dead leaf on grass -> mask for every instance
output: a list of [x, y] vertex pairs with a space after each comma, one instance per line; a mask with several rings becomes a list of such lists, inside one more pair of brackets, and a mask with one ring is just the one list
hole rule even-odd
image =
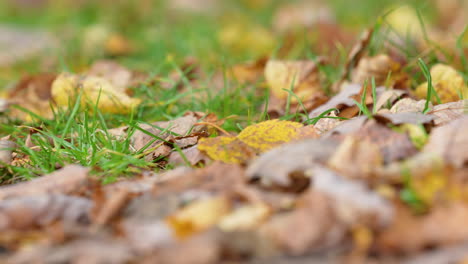
[[[417, 101], [411, 98], [403, 98], [395, 103], [391, 108], [390, 111], [392, 113], [405, 113], [407, 112], [422, 113], [425, 107], [426, 100], [421, 100]], [[432, 108], [432, 103], [430, 103], [430, 108]]]
[[13, 158], [12, 155], [13, 151], [16, 146], [16, 144], [12, 141], [6, 138], [2, 138], [1, 140], [0, 138], [0, 167], [3, 167], [10, 164]]
[[371, 57], [365, 57], [361, 59], [357, 65], [357, 67], [353, 70], [351, 79], [353, 83], [357, 83], [362, 84], [366, 83], [371, 83], [373, 77], [377, 86], [382, 86], [398, 88], [403, 89], [408, 88], [409, 82], [409, 77], [402, 70], [402, 65], [393, 59], [389, 56], [385, 54], [381, 54]]

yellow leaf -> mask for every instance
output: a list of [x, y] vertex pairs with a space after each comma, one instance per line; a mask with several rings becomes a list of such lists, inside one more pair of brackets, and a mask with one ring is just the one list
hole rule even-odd
[[57, 105], [65, 107], [69, 106], [69, 103], [81, 93], [81, 104], [82, 106], [90, 104], [93, 108], [99, 98], [97, 106], [102, 112], [109, 113], [127, 113], [140, 104], [140, 99], [130, 97], [121, 90], [112, 85], [109, 81], [103, 78], [94, 76], [81, 76], [65, 73], [58, 76], [52, 85], [52, 96]]
[[254, 151], [247, 145], [238, 139], [237, 137], [220, 136], [213, 138], [203, 138], [199, 140], [198, 145], [198, 149], [205, 152], [211, 159], [221, 161], [228, 163], [239, 164], [244, 163], [253, 156], [255, 155]]
[[230, 214], [224, 217], [220, 222], [218, 226], [224, 231], [228, 232], [242, 230], [249, 230], [258, 226], [261, 222], [267, 218], [270, 213], [270, 209], [264, 204], [259, 203], [259, 204], [248, 205], [240, 207], [235, 210]]
[[[432, 83], [434, 88], [441, 99], [441, 103], [451, 102], [460, 100], [460, 97], [468, 98], [468, 87], [465, 83], [463, 78], [455, 69], [450, 66], [442, 64], [437, 64], [432, 67], [430, 71], [432, 79]], [[420, 98], [426, 98], [427, 92], [427, 88], [428, 84], [425, 82], [417, 87], [415, 91], [416, 96]], [[432, 99], [432, 103], [438, 103], [434, 95]]]
[[237, 137], [243, 142], [254, 149], [259, 153], [267, 151], [279, 145], [290, 141], [297, 138], [298, 134], [298, 129], [304, 127], [301, 123], [289, 121], [275, 120], [271, 120], [263, 122], [248, 127], [243, 130]]
[[190, 204], [166, 219], [168, 223], [174, 230], [178, 237], [186, 237], [198, 232], [206, 229], [218, 223], [220, 219], [230, 211], [230, 204], [226, 197], [216, 197], [199, 200]]
[[[312, 61], [291, 61], [269, 60], [266, 65], [265, 70], [265, 78], [273, 94], [277, 97], [282, 99], [287, 98], [288, 94], [284, 89], [291, 90], [302, 100], [309, 97], [315, 93], [321, 92], [319, 77], [316, 65], [316, 63]], [[293, 96], [293, 101], [296, 100]]]
[[401, 36], [409, 36], [416, 40], [422, 39], [423, 35], [423, 30], [416, 11], [413, 7], [407, 5], [403, 5], [392, 9], [385, 17], [387, 24], [397, 33]]
[[214, 138], [204, 138], [199, 140], [198, 146], [199, 150], [205, 152], [211, 159], [231, 163], [240, 164], [245, 163], [257, 154], [265, 152], [284, 143], [297, 139], [314, 137], [316, 131], [311, 127], [304, 127], [301, 123], [289, 121], [274, 120], [270, 120], [246, 127], [237, 137], [222, 136]]

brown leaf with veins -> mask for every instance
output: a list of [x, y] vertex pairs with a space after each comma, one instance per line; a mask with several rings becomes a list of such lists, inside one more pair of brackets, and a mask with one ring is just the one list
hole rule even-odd
[[434, 106], [428, 114], [430, 114], [436, 117], [434, 121], [436, 126], [445, 125], [451, 121], [462, 117], [468, 113], [468, 100], [461, 100], [456, 102], [451, 102]]

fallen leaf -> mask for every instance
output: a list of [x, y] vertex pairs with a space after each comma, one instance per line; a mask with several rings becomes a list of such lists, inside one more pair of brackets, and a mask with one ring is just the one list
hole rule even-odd
[[58, 194], [41, 194], [32, 196], [24, 195], [20, 197], [5, 199], [0, 201], [0, 230], [5, 230], [14, 229], [23, 230], [39, 226], [47, 225], [55, 221], [60, 221], [68, 224], [73, 223], [86, 223], [89, 221], [90, 211], [93, 205], [92, 201], [81, 197]]
[[464, 150], [468, 149], [468, 137], [466, 133], [468, 126], [468, 116], [464, 115], [462, 118], [456, 119], [447, 124], [446, 125], [434, 128], [429, 138], [428, 142], [423, 150], [425, 152], [430, 152], [441, 156], [448, 163], [458, 168], [467, 166], [468, 162], [468, 152]]
[[209, 160], [210, 160], [206, 155], [201, 152], [197, 145], [193, 145], [193, 146], [186, 148], [181, 151], [182, 153], [175, 151], [174, 151], [169, 155], [168, 159], [168, 163], [170, 164], [177, 165], [182, 165], [180, 164], [186, 165], [187, 160], [189, 164], [193, 166], [197, 164], [204, 163], [205, 163]]
[[[437, 93], [440, 98], [441, 103], [446, 103], [460, 100], [460, 98], [468, 98], [468, 86], [466, 85], [462, 75], [459, 74], [455, 69], [448, 65], [442, 64], [437, 64], [432, 66], [430, 72], [432, 79], [432, 84], [434, 89]], [[418, 86], [415, 91], [416, 96], [420, 98], [425, 98], [427, 93], [428, 86], [427, 82]], [[436, 95], [431, 98], [432, 103], [437, 103]]]
[[114, 56], [121, 56], [128, 55], [134, 50], [133, 46], [129, 40], [127, 38], [120, 34], [111, 34], [108, 38], [105, 43], [105, 50], [109, 55]]
[[199, 141], [198, 148], [206, 153], [211, 159], [223, 161], [229, 163], [244, 163], [259, 153], [265, 152], [280, 145], [290, 141], [306, 138], [314, 138], [318, 137], [315, 129], [312, 125], [304, 127], [301, 123], [289, 121], [284, 121], [275, 119], [262, 122], [247, 127], [239, 133], [238, 137], [228, 136], [224, 136], [212, 138], [204, 138]]
[[377, 114], [373, 117], [383, 124], [390, 124], [398, 126], [403, 124], [424, 125], [427, 127], [432, 127], [434, 118], [433, 116], [415, 112], [401, 112], [397, 113], [385, 113]]
[[432, 109], [428, 114], [435, 116], [434, 122], [436, 126], [444, 125], [448, 123], [453, 120], [463, 117], [464, 115], [468, 113], [468, 100], [461, 100], [456, 102], [451, 102], [443, 104], [437, 105], [434, 107]]
[[[403, 98], [395, 103], [391, 108], [390, 111], [392, 113], [405, 113], [407, 112], [422, 113], [425, 107], [426, 100], [421, 100], [417, 101], [413, 99], [409, 98]], [[430, 107], [432, 108], [432, 103], [430, 103]]]
[[408, 88], [409, 83], [409, 79], [407, 75], [402, 71], [402, 65], [393, 59], [389, 56], [385, 54], [379, 54], [372, 57], [365, 57], [359, 60], [357, 67], [353, 70], [351, 78], [352, 82], [362, 84], [367, 83], [371, 83], [373, 77], [377, 86], [382, 86], [399, 88], [403, 89]]
[[117, 90], [121, 92], [125, 92], [130, 87], [136, 86], [144, 81], [148, 77], [145, 74], [129, 70], [121, 65], [114, 61], [108, 60], [100, 60], [93, 63], [90, 67], [90, 69], [85, 72], [88, 75], [96, 76], [101, 77], [109, 81]]
[[54, 100], [58, 106], [67, 107], [74, 102], [73, 99], [81, 95], [81, 105], [84, 106], [89, 105], [90, 109], [94, 109], [95, 104], [103, 113], [128, 113], [142, 102], [140, 99], [130, 97], [126, 94], [120, 91], [105, 78], [93, 76], [82, 76], [64, 73], [57, 77], [53, 83], [51, 92]]
[[[51, 107], [51, 86], [57, 76], [56, 74], [43, 73], [43, 74], [32, 75], [23, 77], [9, 92], [7, 96], [9, 104], [18, 105], [29, 110], [34, 113], [47, 118], [53, 118], [53, 113]], [[10, 110], [9, 115], [13, 117], [28, 121], [32, 120], [32, 116], [25, 112], [15, 108]]]
[[339, 146], [336, 151], [331, 157], [328, 162], [329, 166], [344, 175], [353, 178], [367, 179], [373, 175], [375, 169], [381, 167], [383, 164], [383, 156], [378, 145], [367, 139], [363, 139], [352, 135], [348, 135]]
[[241, 64], [234, 65], [228, 72], [234, 79], [241, 83], [254, 83], [258, 81], [263, 75], [265, 67], [268, 61], [268, 57], [263, 57], [255, 61]]
[[319, 140], [309, 139], [294, 143], [286, 144], [263, 154], [250, 165], [247, 170], [247, 177], [252, 180], [260, 180], [261, 185], [268, 188], [277, 186], [281, 188], [303, 189], [308, 185], [309, 181], [304, 175], [304, 171], [319, 164], [325, 163], [335, 151], [338, 146], [338, 142], [330, 139], [324, 140]]
[[69, 165], [50, 174], [25, 182], [0, 187], [0, 201], [6, 199], [28, 195], [33, 195], [54, 193], [67, 194], [77, 190], [79, 187], [84, 185], [87, 181], [89, 169], [78, 165]]
[[226, 232], [241, 231], [243, 230], [248, 231], [253, 229], [259, 226], [270, 214], [270, 209], [264, 204], [259, 203], [255, 204], [244, 205], [238, 208], [234, 209], [231, 213], [227, 215], [222, 218], [218, 225], [220, 229]]
[[465, 204], [459, 202], [446, 205], [439, 205], [426, 215], [420, 216], [415, 215], [408, 209], [400, 205], [396, 207], [395, 216], [391, 225], [380, 234], [377, 238], [377, 248], [379, 252], [386, 253], [414, 253], [431, 246], [437, 248], [441, 246], [447, 246], [459, 242], [465, 241], [468, 237], [468, 230], [465, 224], [468, 214], [468, 209]]
[[[290, 90], [296, 94], [300, 100], [323, 93], [320, 83], [319, 76], [318, 67], [324, 60], [319, 60], [318, 62], [312, 61], [291, 61], [269, 60], [265, 67], [265, 78], [271, 90], [272, 94], [281, 99], [284, 99], [288, 97], [288, 93], [282, 89]], [[292, 102], [298, 99], [294, 97], [291, 97]]]
[[226, 198], [221, 196], [222, 197], [216, 197], [208, 198], [193, 202], [180, 210], [166, 219], [167, 223], [171, 226], [178, 237], [185, 237], [201, 231], [213, 226], [221, 220], [230, 210], [230, 203]]
[[222, 161], [228, 163], [240, 164], [245, 163], [253, 157], [255, 156], [255, 151], [242, 141], [236, 137], [224, 136], [220, 136], [213, 138], [201, 138], [198, 145], [198, 149], [205, 153], [209, 157], [214, 160]]

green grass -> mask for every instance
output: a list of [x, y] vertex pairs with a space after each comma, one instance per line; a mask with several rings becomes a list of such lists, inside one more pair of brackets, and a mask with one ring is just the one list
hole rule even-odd
[[[210, 80], [219, 71], [240, 62], [256, 59], [262, 55], [276, 54], [257, 54], [247, 49], [236, 53], [219, 43], [218, 34], [224, 22], [223, 16], [216, 16], [185, 13], [176, 15], [167, 11], [163, 2], [155, 0], [151, 9], [141, 7], [137, 1], [121, 0], [112, 5], [106, 5], [99, 1], [90, 1], [79, 9], [73, 8], [64, 1], [55, 0], [56, 3], [43, 10], [13, 8], [4, 1], [0, 1], [0, 22], [29, 28], [44, 29], [61, 36], [61, 49], [49, 51], [56, 62], [52, 67], [44, 69], [39, 58], [17, 63], [0, 73], [0, 85], [4, 86], [12, 83], [26, 73], [38, 73], [45, 70], [53, 72], [69, 71], [78, 72], [99, 59], [113, 59], [127, 67], [144, 72], [162, 79], [168, 79], [171, 72], [177, 71], [185, 76], [179, 66], [188, 55], [197, 58], [200, 67], [207, 77], [203, 78], [201, 87], [191, 87], [186, 77], [182, 78], [186, 88], [183, 93], [175, 86], [165, 90], [157, 84], [144, 84], [132, 88], [135, 97], [144, 98], [143, 103], [129, 115], [102, 114], [97, 108], [83, 108], [73, 102], [67, 111], [55, 109], [55, 119], [49, 120], [36, 116], [32, 122], [24, 124], [12, 119], [0, 125], [0, 135], [10, 135], [17, 141], [19, 157], [29, 156], [29, 162], [20, 166], [8, 166], [2, 169], [4, 176], [0, 181], [5, 182], [28, 179], [49, 172], [70, 163], [76, 163], [91, 167], [93, 172], [107, 183], [123, 176], [136, 174], [146, 169], [154, 170], [159, 169], [157, 164], [146, 161], [140, 157], [145, 150], [133, 151], [129, 148], [131, 134], [140, 129], [138, 124], [175, 119], [188, 111], [202, 111], [206, 113], [214, 113], [220, 118], [233, 117], [227, 119], [222, 128], [230, 131], [239, 131], [248, 125], [267, 119], [266, 108], [261, 107], [268, 104], [268, 92], [261, 83], [254, 85], [247, 85], [224, 79], [224, 86], [219, 90], [215, 90]], [[424, 0], [400, 1], [383, 1], [363, 0], [358, 4], [345, 0], [331, 0], [330, 4], [337, 14], [337, 20], [345, 29], [357, 32], [372, 26], [376, 29], [369, 50], [371, 54], [377, 54], [384, 48], [383, 43], [387, 41], [388, 29], [383, 29], [385, 11], [390, 7], [402, 2], [420, 7], [421, 12], [432, 14], [431, 8]], [[83, 46], [87, 34], [96, 26], [125, 35], [135, 45], [135, 52], [126, 56], [112, 57], [102, 52], [84, 53]], [[246, 1], [225, 1], [232, 13], [240, 13], [250, 24], [270, 27], [275, 7], [281, 4], [281, 0], [274, 0], [270, 6], [259, 9], [249, 9]], [[338, 46], [338, 63], [334, 65], [322, 65], [318, 68], [324, 77], [323, 88], [330, 94], [332, 84], [340, 78], [349, 47]], [[310, 47], [321, 39], [310, 38], [306, 33], [287, 56], [291, 59], [316, 59], [320, 54], [312, 53]], [[119, 140], [114, 139], [107, 132], [108, 128], [129, 125], [129, 137]], [[313, 124], [333, 110], [326, 111], [312, 120], [300, 113], [289, 113], [288, 102], [285, 118], [300, 120]], [[407, 68], [408, 72], [413, 71], [421, 55], [402, 46], [412, 68]], [[274, 50], [278, 51], [287, 40], [278, 34]], [[358, 104], [366, 115], [373, 116], [362, 99]], [[429, 63], [434, 62], [435, 54], [429, 53], [422, 58]], [[414, 75], [415, 85], [425, 79], [424, 75]], [[37, 147], [33, 150], [27, 146], [28, 135]], [[298, 97], [290, 91], [289, 99]], [[375, 99], [375, 83], [371, 84]], [[457, 48], [462, 49], [461, 39]], [[462, 64], [466, 67], [466, 57]]]

